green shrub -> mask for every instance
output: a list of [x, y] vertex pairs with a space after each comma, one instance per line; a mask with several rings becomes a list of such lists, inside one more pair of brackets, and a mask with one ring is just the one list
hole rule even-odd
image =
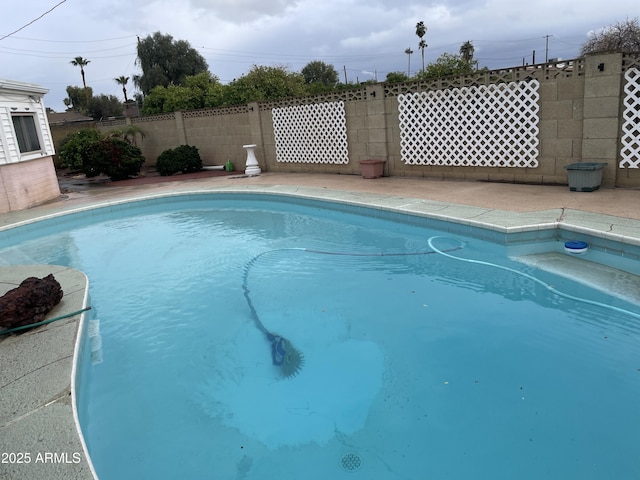
[[202, 161], [197, 148], [193, 146], [186, 145], [182, 145], [174, 149], [168, 149], [161, 153], [156, 162], [156, 168], [160, 175], [166, 176], [181, 172], [185, 173], [194, 172], [202, 170]]
[[141, 168], [144, 163], [144, 159], [140, 149], [136, 146], [117, 138], [109, 137], [98, 141], [91, 145], [89, 149], [88, 156], [83, 167], [83, 171], [88, 177], [97, 175], [101, 173], [105, 174], [113, 180], [119, 180], [128, 178], [139, 174]]
[[78, 131], [65, 137], [61, 142], [58, 154], [61, 167], [70, 169], [76, 171], [82, 171], [85, 161], [88, 156], [90, 146], [101, 139], [101, 135], [96, 129], [90, 128], [78, 130]]
[[180, 169], [176, 162], [174, 157], [174, 153], [173, 149], [169, 149], [162, 152], [158, 157], [156, 163], [156, 169], [160, 175], [164, 176], [168, 176], [178, 172]]

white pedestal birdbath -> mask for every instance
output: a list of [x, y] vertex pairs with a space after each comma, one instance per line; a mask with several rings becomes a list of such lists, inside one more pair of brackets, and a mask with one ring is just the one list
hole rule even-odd
[[251, 144], [242, 146], [247, 150], [247, 155], [245, 171], [245, 175], [257, 175], [261, 173], [261, 170], [258, 163], [254, 150], [257, 145], [255, 144]]

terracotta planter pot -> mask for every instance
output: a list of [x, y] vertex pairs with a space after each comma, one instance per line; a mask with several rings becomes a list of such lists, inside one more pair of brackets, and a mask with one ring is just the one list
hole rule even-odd
[[362, 177], [366, 179], [372, 179], [381, 177], [383, 174], [385, 160], [375, 159], [367, 159], [359, 162], [361, 169]]

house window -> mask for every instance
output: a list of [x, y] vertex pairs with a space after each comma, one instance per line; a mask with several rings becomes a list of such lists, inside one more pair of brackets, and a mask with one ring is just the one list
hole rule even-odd
[[13, 115], [12, 119], [20, 151], [22, 153], [37, 151], [41, 149], [38, 133], [33, 115]]

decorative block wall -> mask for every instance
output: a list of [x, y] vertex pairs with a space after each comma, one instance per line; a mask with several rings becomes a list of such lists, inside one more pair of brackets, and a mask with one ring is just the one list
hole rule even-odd
[[277, 162], [319, 163], [332, 164], [347, 164], [349, 161], [345, 110], [343, 101], [312, 104], [306, 104], [281, 108], [273, 108], [272, 113]]
[[625, 80], [623, 106], [621, 147], [619, 168], [640, 168], [640, 70], [636, 68], [631, 68], [625, 72]]
[[[359, 161], [370, 158], [386, 159], [385, 174], [399, 176], [526, 183], [563, 184], [568, 180], [564, 165], [582, 161], [608, 162], [603, 178], [603, 186], [640, 187], [640, 132], [638, 128], [640, 52], [628, 53], [607, 52], [578, 59], [474, 72], [463, 76], [445, 77], [393, 84], [363, 85], [350, 90], [334, 91], [308, 97], [290, 98], [235, 107], [225, 107], [126, 120], [144, 130], [145, 140], [139, 144], [148, 163], [153, 164], [161, 151], [185, 142], [202, 150], [208, 164], [222, 164], [228, 159], [240, 167], [247, 157], [243, 144], [257, 144], [256, 155], [263, 172], [359, 174]], [[99, 128], [106, 132], [115, 122], [101, 122]], [[607, 65], [603, 72], [599, 64]]]
[[401, 144], [401, 158], [404, 163], [414, 165], [478, 166], [499, 167], [538, 167], [539, 81], [533, 80], [437, 90], [398, 95]]

